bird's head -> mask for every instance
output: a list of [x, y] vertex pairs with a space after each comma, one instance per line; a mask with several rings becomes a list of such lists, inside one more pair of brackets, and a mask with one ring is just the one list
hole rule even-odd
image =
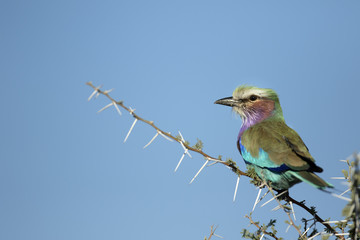
[[243, 121], [246, 122], [250, 121], [253, 122], [257, 122], [261, 121], [270, 117], [274, 117], [283, 120], [283, 116], [281, 107], [276, 92], [271, 89], [252, 87], [254, 86], [240, 86], [234, 90], [232, 97], [228, 97], [217, 100], [215, 103], [232, 107], [233, 111], [240, 115]]

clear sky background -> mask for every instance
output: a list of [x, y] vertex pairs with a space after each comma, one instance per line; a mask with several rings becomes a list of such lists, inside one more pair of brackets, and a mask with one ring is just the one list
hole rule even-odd
[[[180, 145], [158, 137], [147, 149], [142, 148], [155, 134], [154, 130], [139, 122], [124, 145], [123, 141], [133, 121], [128, 113], [120, 117], [112, 107], [97, 115], [98, 110], [110, 102], [101, 95], [96, 101], [86, 102], [92, 91], [84, 82], [91, 81], [96, 85], [104, 84], [104, 89], [114, 88], [112, 96], [135, 109], [140, 116], [153, 121], [164, 130], [177, 134], [178, 129], [193, 144], [199, 137], [204, 143], [204, 151], [213, 156], [232, 157], [243, 170], [244, 164], [236, 148], [236, 140], [242, 119], [233, 115], [230, 108], [212, 104], [216, 99], [229, 96], [238, 85], [246, 84], [275, 89], [279, 94], [286, 122], [299, 133], [324, 171], [320, 176], [331, 182], [340, 190], [346, 187], [330, 177], [339, 176], [346, 165], [339, 161], [359, 150], [360, 28], [360, 1], [212, 1], [9, 1], [3, 0], [0, 4], [0, 72], [1, 85], [0, 164], [0, 239], [28, 240], [117, 239], [200, 239], [209, 234], [211, 224], [219, 225], [217, 233], [227, 239], [241, 239], [240, 231], [250, 223], [243, 217], [251, 211], [257, 192], [245, 177], [241, 179], [236, 202], [231, 202], [237, 177], [223, 165], [208, 166], [190, 186], [189, 182], [205, 161], [200, 155], [192, 154], [194, 159], [186, 158], [176, 174], [174, 169], [183, 151]], [[290, 189], [293, 197], [316, 206], [321, 217], [339, 220], [345, 202], [302, 183]], [[279, 236], [294, 240], [296, 233], [292, 228], [285, 234], [287, 216], [282, 212], [271, 212], [276, 202], [255, 210], [253, 218], [265, 222], [272, 218], [278, 218]], [[311, 218], [297, 207], [297, 224], [301, 224], [300, 217]]]

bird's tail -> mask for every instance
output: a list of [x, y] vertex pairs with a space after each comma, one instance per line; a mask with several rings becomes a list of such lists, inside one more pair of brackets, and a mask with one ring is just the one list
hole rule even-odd
[[332, 188], [335, 187], [331, 184], [325, 181], [315, 174], [311, 172], [301, 171], [297, 172], [292, 172], [293, 175], [302, 181], [306, 182], [311, 185], [317, 188], [322, 189], [328, 188]]

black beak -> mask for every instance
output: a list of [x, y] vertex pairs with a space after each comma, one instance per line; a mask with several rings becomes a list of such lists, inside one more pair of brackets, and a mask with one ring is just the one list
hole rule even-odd
[[232, 107], [236, 105], [235, 104], [239, 101], [234, 100], [233, 97], [225, 97], [227, 98], [223, 98], [215, 101], [214, 104], [218, 104]]

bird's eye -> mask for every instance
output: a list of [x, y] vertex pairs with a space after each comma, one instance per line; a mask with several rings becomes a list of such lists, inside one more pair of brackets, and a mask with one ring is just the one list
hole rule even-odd
[[254, 95], [251, 95], [249, 99], [252, 101], [254, 101], [258, 99], [258, 96]]

